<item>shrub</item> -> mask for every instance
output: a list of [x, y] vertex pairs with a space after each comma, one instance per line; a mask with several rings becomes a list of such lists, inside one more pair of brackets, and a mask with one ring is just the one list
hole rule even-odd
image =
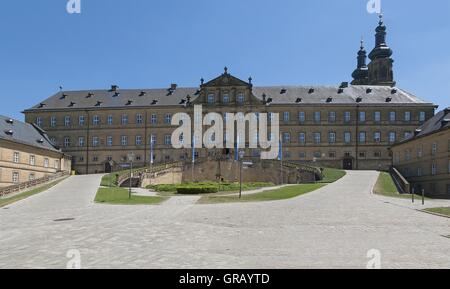
[[217, 193], [218, 191], [218, 187], [216, 186], [208, 186], [206, 185], [202, 186], [198, 185], [200, 186], [178, 186], [177, 189], [177, 193], [180, 194], [208, 194]]

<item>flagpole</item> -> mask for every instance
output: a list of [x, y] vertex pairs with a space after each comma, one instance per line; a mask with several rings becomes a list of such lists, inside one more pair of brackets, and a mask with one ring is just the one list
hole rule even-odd
[[192, 138], [192, 168], [191, 172], [192, 176], [192, 182], [194, 182], [194, 174], [195, 158], [195, 132]]
[[285, 184], [284, 183], [283, 176], [283, 142], [282, 135], [280, 135], [280, 143], [279, 141], [280, 147], [279, 153], [280, 165], [280, 171], [281, 185]]

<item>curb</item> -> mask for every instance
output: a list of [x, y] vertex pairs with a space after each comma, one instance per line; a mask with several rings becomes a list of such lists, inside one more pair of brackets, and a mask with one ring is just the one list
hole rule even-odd
[[433, 215], [446, 218], [450, 219], [450, 216], [442, 214], [432, 212], [428, 211], [425, 210], [427, 209], [419, 210], [417, 209], [415, 210], [421, 212], [426, 213], [432, 215]]

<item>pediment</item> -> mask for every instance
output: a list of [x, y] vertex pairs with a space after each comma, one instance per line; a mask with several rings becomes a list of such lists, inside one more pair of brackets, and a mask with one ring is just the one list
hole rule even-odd
[[228, 73], [227, 69], [225, 67], [225, 71], [223, 74], [208, 82], [203, 84], [202, 87], [225, 87], [229, 86], [242, 87], [251, 87], [251, 83], [247, 82], [244, 81]]

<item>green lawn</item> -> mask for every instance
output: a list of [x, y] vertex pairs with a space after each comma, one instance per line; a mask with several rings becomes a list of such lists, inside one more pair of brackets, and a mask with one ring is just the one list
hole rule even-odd
[[[220, 192], [227, 192], [231, 193], [239, 191], [240, 187], [239, 183], [228, 183], [206, 182], [202, 182], [200, 183], [185, 183], [180, 185], [172, 184], [153, 185], [147, 186], [147, 188], [157, 192], [161, 195], [166, 196], [171, 196], [176, 195], [176, 191], [179, 186], [217, 186]], [[275, 186], [273, 183], [257, 182], [251, 183], [243, 183], [242, 187], [243, 191], [253, 190], [268, 187]]]
[[449, 216], [450, 218], [450, 207], [444, 207], [442, 208], [434, 208], [424, 210], [426, 211], [439, 214]]
[[266, 201], [283, 200], [293, 198], [316, 190], [322, 187], [326, 186], [326, 184], [303, 184], [299, 185], [290, 186], [279, 189], [266, 191], [259, 193], [246, 195], [242, 195], [241, 199], [236, 195], [230, 196], [218, 195], [214, 195], [204, 196], [200, 199], [198, 203], [203, 204], [219, 203], [242, 202], [251, 202]]
[[346, 172], [344, 170], [328, 168], [325, 168], [323, 174], [324, 174], [324, 178], [318, 183], [332, 183], [342, 178], [346, 175]]
[[139, 204], [153, 205], [160, 204], [168, 199], [164, 197], [142, 196], [137, 196], [132, 194], [129, 200], [129, 193], [127, 189], [121, 188], [99, 188], [95, 198], [95, 202], [100, 203], [112, 204], [131, 205], [141, 205]]
[[[390, 174], [385, 172], [381, 172], [377, 182], [374, 188], [374, 193], [380, 195], [388, 197], [403, 198], [408, 199], [412, 199], [412, 195], [410, 194], [400, 194], [395, 184], [393, 179]], [[422, 198], [422, 196], [417, 194], [416, 195], [416, 199], [418, 200]], [[427, 199], [429, 198], [424, 198]]]
[[40, 193], [45, 191], [53, 187], [65, 179], [61, 179], [61, 180], [56, 181], [37, 188], [33, 189], [29, 191], [18, 194], [11, 197], [3, 198], [0, 199], [0, 208], [11, 204], [29, 197]]

